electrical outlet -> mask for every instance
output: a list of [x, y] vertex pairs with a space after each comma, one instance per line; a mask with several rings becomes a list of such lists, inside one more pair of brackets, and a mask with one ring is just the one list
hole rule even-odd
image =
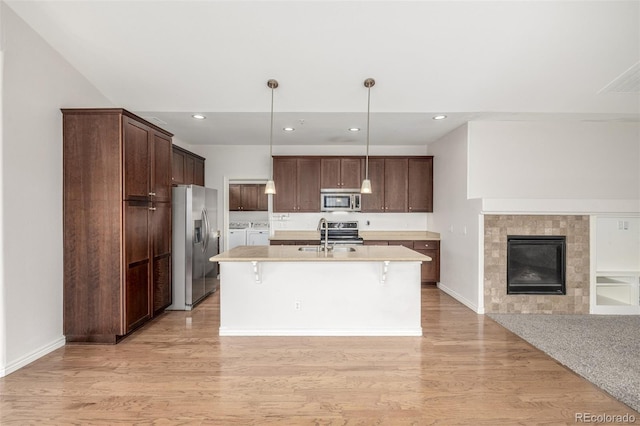
[[300, 301], [295, 301], [294, 305], [294, 309], [297, 311], [301, 310], [301, 305]]

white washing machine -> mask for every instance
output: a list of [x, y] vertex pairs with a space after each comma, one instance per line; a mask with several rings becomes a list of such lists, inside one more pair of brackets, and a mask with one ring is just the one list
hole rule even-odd
[[254, 222], [251, 228], [247, 230], [247, 245], [269, 245], [269, 222]]
[[251, 224], [250, 222], [231, 222], [229, 225], [229, 231], [228, 248], [229, 250], [233, 248], [238, 246], [247, 245], [247, 229], [250, 228]]

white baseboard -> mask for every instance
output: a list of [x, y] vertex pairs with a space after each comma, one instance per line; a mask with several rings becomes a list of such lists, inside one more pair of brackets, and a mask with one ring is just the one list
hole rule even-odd
[[44, 356], [65, 345], [66, 341], [65, 337], [62, 336], [54, 341], [24, 356], [0, 369], [0, 377], [4, 377], [14, 372], [36, 360]]
[[477, 304], [467, 299], [458, 293], [454, 290], [441, 283], [438, 283], [438, 288], [440, 289], [478, 314], [484, 314], [484, 309], [479, 309]]

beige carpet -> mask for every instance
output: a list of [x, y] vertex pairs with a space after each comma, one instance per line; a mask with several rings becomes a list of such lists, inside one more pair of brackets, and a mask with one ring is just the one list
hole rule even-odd
[[608, 393], [640, 413], [640, 316], [568, 315], [516, 314], [488, 314], [489, 317]]

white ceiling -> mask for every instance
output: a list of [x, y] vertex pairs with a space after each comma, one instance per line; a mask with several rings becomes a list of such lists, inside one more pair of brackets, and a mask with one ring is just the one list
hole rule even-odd
[[[347, 127], [366, 127], [367, 90], [362, 81], [371, 76], [377, 83], [371, 90], [371, 143], [409, 145], [430, 143], [468, 120], [599, 120], [640, 121], [640, 2], [636, 1], [299, 1], [51, 1], [5, 0], [11, 8], [116, 105], [150, 118], [189, 144], [268, 144], [271, 93], [265, 82], [274, 77], [281, 85], [275, 92], [275, 144], [335, 145], [364, 143], [366, 132], [348, 133]], [[608, 85], [624, 73], [631, 74], [628, 88], [616, 89]], [[197, 122], [190, 117], [194, 113], [203, 113], [208, 119]], [[431, 116], [443, 112], [448, 119], [436, 122]], [[297, 129], [286, 135], [280, 130], [287, 125]]]

